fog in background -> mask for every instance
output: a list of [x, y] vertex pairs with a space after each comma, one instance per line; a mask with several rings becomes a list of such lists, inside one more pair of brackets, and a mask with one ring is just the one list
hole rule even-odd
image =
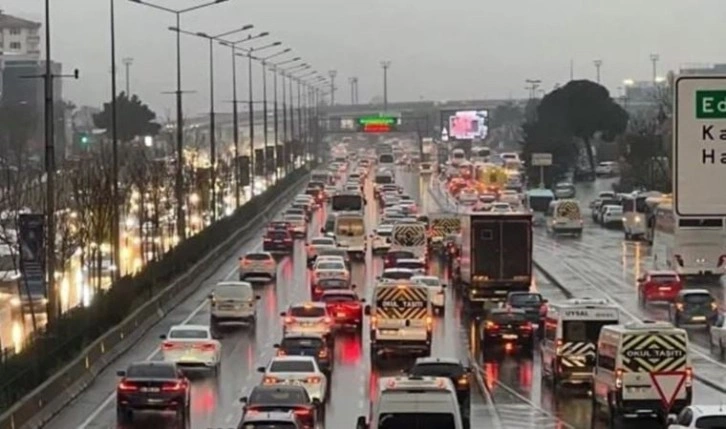
[[[659, 75], [686, 63], [718, 62], [723, 56], [723, 18], [726, 14], [726, 3], [722, 0], [624, 0], [593, 1], [569, 0], [443, 0], [231, 0], [227, 3], [186, 14], [182, 19], [182, 29], [219, 33], [247, 24], [255, 24], [253, 32], [268, 31], [272, 34], [259, 44], [280, 41], [325, 75], [330, 68], [338, 70], [336, 101], [349, 103], [348, 76], [358, 76], [361, 103], [382, 94], [381, 59], [390, 60], [389, 93], [390, 101], [428, 99], [438, 100], [525, 97], [525, 78], [541, 79], [546, 90], [569, 79], [571, 58], [574, 62], [575, 78], [595, 78], [594, 58], [603, 59], [602, 81], [614, 94], [624, 78], [649, 79], [651, 75], [650, 53], [660, 53]], [[62, 62], [65, 71], [80, 68], [80, 81], [64, 80], [64, 96], [78, 105], [99, 105], [110, 97], [109, 0], [53, 0], [52, 7], [53, 59]], [[174, 23], [174, 16], [123, 0], [117, 0], [117, 51], [119, 63], [119, 92], [126, 87], [120, 59], [133, 56], [131, 87], [162, 117], [173, 111], [174, 97], [161, 92], [175, 90], [175, 35], [166, 28]], [[197, 92], [185, 96], [185, 113], [192, 116], [208, 111], [208, 72], [207, 41], [183, 35], [183, 89]], [[229, 48], [216, 48], [217, 109], [230, 112], [231, 73]], [[0, 4], [5, 13], [43, 22], [43, 0], [3, 0]], [[199, 4], [202, 0], [156, 0], [158, 4], [176, 8]], [[246, 99], [246, 65], [240, 58], [241, 98]], [[259, 78], [260, 64], [254, 64], [255, 78]]]

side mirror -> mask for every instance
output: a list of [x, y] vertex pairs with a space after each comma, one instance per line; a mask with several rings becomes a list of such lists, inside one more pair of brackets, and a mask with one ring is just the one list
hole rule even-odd
[[208, 293], [208, 298], [211, 299], [215, 298], [214, 297], [214, 294], [210, 293], [209, 295]]
[[548, 299], [543, 299], [542, 302], [542, 304], [547, 304], [549, 302]]
[[351, 290], [356, 290], [357, 288], [357, 286], [355, 285], [351, 285]]
[[442, 282], [441, 286], [444, 290], [445, 289], [447, 288], [447, 284], [443, 283]]
[[257, 300], [261, 300], [261, 296], [260, 295], [256, 295], [255, 298]]
[[321, 228], [320, 231], [321, 234], [324, 234], [325, 233], [325, 229], [323, 228]]
[[124, 370], [118, 370], [116, 373], [117, 376], [120, 377], [125, 377], [126, 375], [126, 371]]
[[642, 282], [645, 281], [645, 277], [641, 276], [642, 277], [638, 277], [637, 280], [638, 282]]
[[675, 425], [677, 421], [677, 417], [673, 415], [669, 415], [667, 419], [667, 424], [670, 425]]
[[239, 400], [240, 403], [246, 404], [248, 400], [248, 398], [246, 397], [241, 397]]
[[266, 370], [267, 369], [263, 366], [257, 368], [257, 372], [264, 373]]
[[356, 427], [356, 429], [368, 429], [368, 424], [367, 424], [364, 416], [359, 416], [357, 420]]
[[159, 336], [160, 339], [165, 340], [167, 339], [167, 335], [165, 334], [163, 334]]
[[470, 374], [471, 372], [472, 374], [472, 368], [470, 367], [466, 367], [465, 370], [465, 372]]
[[286, 316], [286, 312], [281, 312], [280, 315], [281, 317], [285, 317]]
[[280, 346], [280, 344], [276, 344], [278, 343], [274, 344], [273, 343], [273, 348], [279, 348]]
[[363, 303], [367, 302], [366, 301], [366, 299], [365, 298], [361, 298], [360, 302]]
[[371, 312], [371, 308], [370, 305], [366, 305], [364, 308], [364, 313], [366, 316], [370, 316]]
[[312, 403], [315, 405], [320, 405], [321, 403], [320, 399], [318, 398], [313, 398]]

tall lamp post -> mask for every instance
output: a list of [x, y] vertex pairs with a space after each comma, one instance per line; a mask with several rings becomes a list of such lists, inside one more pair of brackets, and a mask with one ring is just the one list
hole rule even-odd
[[[283, 89], [282, 98], [283, 122], [283, 142], [284, 148], [283, 152], [285, 157], [284, 168], [285, 173], [289, 173], [289, 165], [290, 155], [288, 152], [289, 144], [293, 138], [292, 129], [290, 129], [289, 139], [288, 136], [288, 129], [287, 125], [288, 121], [287, 96], [287, 86], [284, 78], [289, 78], [289, 73], [295, 70], [298, 70], [310, 68], [310, 64], [305, 63], [290, 66], [279, 70], [282, 78], [282, 91]], [[290, 116], [290, 124], [293, 121], [292, 116]], [[290, 110], [290, 115], [292, 115], [292, 107]], [[292, 102], [292, 95], [290, 98], [290, 102]], [[290, 93], [292, 90], [291, 85], [290, 87]]]
[[254, 36], [250, 35], [243, 39], [232, 42], [220, 40], [220, 44], [231, 48], [232, 62], [233, 110], [233, 127], [234, 153], [235, 203], [236, 207], [239, 208], [241, 204], [241, 196], [239, 154], [239, 114], [238, 101], [237, 82], [236, 59], [237, 58], [236, 51], [239, 44], [255, 40], [269, 35], [269, 32], [263, 32]]
[[306, 158], [309, 153], [309, 149], [307, 146], [307, 139], [303, 132], [302, 104], [302, 91], [303, 79], [311, 76], [318, 73], [314, 70], [310, 70], [300, 75], [298, 75], [295, 80], [297, 81], [297, 103], [298, 125], [298, 135], [301, 141], [305, 146], [305, 152]]
[[384, 111], [387, 111], [388, 103], [388, 70], [391, 65], [391, 61], [381, 61], [381, 65], [383, 69], [383, 81], [384, 103]]
[[248, 60], [248, 98], [249, 120], [249, 132], [250, 146], [249, 150], [250, 154], [250, 167], [251, 171], [250, 178], [250, 195], [254, 197], [255, 191], [255, 176], [256, 172], [255, 166], [254, 131], [254, 112], [252, 67], [253, 53], [281, 45], [281, 42], [274, 42], [269, 44], [248, 49], [245, 54], [236, 54], [240, 56], [246, 56]]
[[[175, 191], [176, 207], [177, 233], [180, 239], [186, 238], [186, 227], [184, 207], [185, 203], [184, 198], [184, 183], [183, 170], [184, 166], [183, 145], [183, 117], [182, 100], [181, 77], [181, 36], [179, 32], [176, 33], [176, 52], [177, 86], [176, 92], [177, 116], [177, 148]], [[132, 2], [143, 5], [175, 15], [176, 19], [176, 28], [181, 28], [180, 19], [183, 14], [228, 1], [229, 0], [215, 0], [186, 8], [180, 9], [172, 9], [142, 0], [128, 0]]]
[[210, 161], [211, 169], [210, 173], [211, 185], [211, 220], [216, 222], [218, 205], [217, 202], [217, 191], [216, 168], [217, 161], [216, 150], [216, 131], [214, 87], [214, 41], [223, 37], [251, 29], [254, 25], [244, 25], [244, 26], [222, 33], [213, 36], [203, 32], [192, 32], [183, 30], [177, 27], [169, 27], [169, 30], [179, 33], [206, 39], [209, 47], [209, 70], [210, 92], [210, 122], [209, 127], [210, 149]]
[[[269, 161], [267, 155], [269, 144], [267, 99], [267, 61], [273, 58], [289, 53], [291, 51], [290, 47], [262, 58], [254, 58], [261, 62], [260, 63], [262, 67], [263, 93], [263, 98], [262, 102], [263, 106], [263, 125], [264, 147], [264, 171], [265, 181], [268, 185], [270, 172], [268, 171]], [[274, 153], [273, 155], [273, 161], [275, 158]]]
[[[273, 93], [274, 123], [275, 158], [275, 176], [277, 179], [278, 167], [278, 158], [279, 136], [279, 131], [278, 126], [279, 122], [278, 117], [278, 71], [280, 66], [296, 62], [301, 60], [301, 57], [296, 57], [294, 58], [271, 64], [271, 66], [273, 73]], [[283, 89], [284, 91], [284, 84]], [[284, 101], [284, 94], [283, 99]]]

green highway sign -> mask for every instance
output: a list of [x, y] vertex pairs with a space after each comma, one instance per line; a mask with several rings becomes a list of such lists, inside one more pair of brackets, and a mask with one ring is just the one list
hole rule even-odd
[[673, 148], [673, 180], [674, 210], [679, 217], [726, 217], [726, 193], [719, 190], [716, 184], [726, 182], [726, 76], [710, 75], [684, 75], [676, 78], [674, 83]]
[[400, 118], [392, 115], [377, 114], [375, 115], [369, 115], [356, 118], [357, 130], [361, 132], [372, 133], [383, 133], [395, 131], [400, 122]]
[[726, 89], [722, 90], [710, 90], [696, 91], [696, 118], [701, 119], [721, 118], [726, 120]]
[[359, 125], [377, 124], [394, 125], [398, 123], [398, 118], [394, 116], [380, 115], [372, 115], [356, 118]]

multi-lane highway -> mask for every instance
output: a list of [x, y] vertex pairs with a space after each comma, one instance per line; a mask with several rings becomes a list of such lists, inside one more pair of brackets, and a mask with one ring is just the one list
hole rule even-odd
[[[222, 368], [218, 377], [200, 375], [193, 378], [191, 428], [235, 427], [241, 415], [240, 398], [261, 380], [256, 368], [267, 363], [274, 353], [273, 345], [281, 338], [281, 321], [279, 315], [290, 303], [309, 299], [308, 274], [304, 241], [298, 240], [292, 257], [279, 260], [277, 282], [260, 288], [259, 317], [255, 332], [244, 330], [225, 330], [222, 342], [223, 347]], [[241, 245], [238, 254], [226, 261], [221, 269], [208, 278], [194, 295], [153, 328], [127, 353], [103, 373], [93, 385], [49, 423], [48, 428], [117, 428], [114, 391], [117, 383], [116, 370], [123, 369], [131, 362], [148, 359], [159, 359], [159, 336], [167, 331], [170, 326], [181, 323], [208, 324], [209, 312], [206, 297], [211, 286], [220, 280], [236, 278], [238, 255], [260, 248], [261, 240], [258, 235], [251, 241]], [[405, 361], [394, 361], [379, 373], [370, 373], [368, 336], [365, 329], [363, 337], [339, 336], [335, 349], [336, 361], [331, 383], [332, 387], [326, 418], [326, 429], [354, 428], [357, 416], [367, 413], [369, 406], [370, 386], [374, 386], [378, 376], [397, 374], [410, 363]], [[468, 361], [468, 328], [461, 322], [460, 311], [456, 311], [448, 311], [435, 322], [433, 354], [440, 356], [453, 356]], [[368, 255], [364, 264], [353, 264], [352, 279], [364, 297], [369, 298], [373, 280], [382, 270], [382, 261]], [[490, 427], [494, 415], [485, 395], [480, 394], [474, 385], [472, 393], [472, 428]], [[417, 174], [399, 171], [399, 180], [409, 194], [425, 207], [428, 202], [427, 183], [419, 181]], [[173, 419], [150, 415], [140, 417], [134, 426], [157, 424], [164, 427], [175, 427]], [[324, 211], [317, 211], [309, 228], [310, 236], [318, 232], [325, 215]], [[375, 226], [377, 215], [376, 203], [366, 206], [369, 228]], [[370, 182], [366, 188], [369, 201], [374, 202]], [[434, 265], [433, 270], [439, 272], [439, 267]]]

